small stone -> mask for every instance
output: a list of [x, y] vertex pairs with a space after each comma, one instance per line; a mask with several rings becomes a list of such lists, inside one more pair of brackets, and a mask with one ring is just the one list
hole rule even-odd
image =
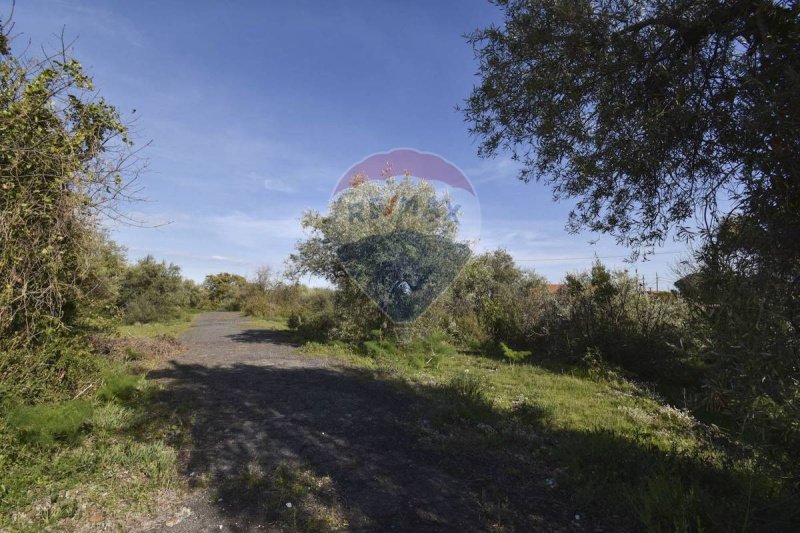
[[291, 509], [292, 507], [292, 503], [290, 502], [288, 502], [285, 504], [287, 508]]
[[170, 520], [165, 523], [167, 527], [173, 527], [181, 522], [190, 516], [191, 516], [192, 512], [188, 507], [182, 507], [176, 517]]

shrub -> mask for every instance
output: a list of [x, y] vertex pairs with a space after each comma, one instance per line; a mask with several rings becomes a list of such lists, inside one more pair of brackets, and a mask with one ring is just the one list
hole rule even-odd
[[123, 373], [111, 373], [105, 376], [104, 382], [97, 394], [98, 399], [105, 401], [113, 401], [126, 402], [132, 399], [140, 393], [144, 384], [144, 377], [140, 375], [135, 375]]
[[0, 152], [0, 344], [15, 339], [22, 342], [38, 337], [49, 327], [73, 326], [79, 315], [79, 307], [92, 303], [87, 291], [97, 288], [100, 298], [101, 279], [93, 279], [100, 262], [91, 252], [98, 250], [98, 221], [105, 215], [114, 216], [120, 199], [125, 198], [129, 183], [125, 174], [136, 172], [137, 164], [127, 136], [128, 131], [115, 107], [96, 94], [91, 78], [84, 73], [80, 63], [63, 52], [38, 59], [14, 54], [8, 45], [11, 25], [4, 19], [0, 24], [0, 125], [3, 146]]
[[229, 273], [218, 273], [220, 274], [207, 275], [203, 283], [203, 286], [207, 294], [210, 305], [215, 309], [233, 311], [237, 311], [241, 309], [241, 292], [244, 291], [247, 285], [247, 281], [243, 276]]
[[73, 333], [61, 330], [51, 330], [42, 335], [39, 344], [25, 346], [10, 350], [0, 350], [0, 401], [5, 402], [17, 401], [25, 403], [61, 401], [74, 397], [93, 383], [99, 381], [102, 368], [102, 360], [93, 354], [87, 341]]
[[676, 296], [654, 297], [639, 287], [636, 280], [623, 271], [610, 272], [598, 261], [588, 273], [567, 275], [565, 287], [558, 295], [559, 307], [564, 313], [553, 321], [551, 335], [547, 342], [554, 343], [550, 353], [559, 352], [577, 358], [582, 357], [588, 348], [596, 349], [601, 356], [634, 372], [652, 376], [661, 375], [685, 354], [680, 348], [685, 331], [684, 326], [688, 311], [686, 304]]
[[378, 339], [376, 340], [368, 340], [363, 343], [363, 347], [367, 355], [375, 359], [398, 357], [398, 348], [395, 342], [388, 339]]
[[556, 315], [553, 308], [555, 298], [548, 292], [545, 280], [531, 272], [524, 271], [515, 265], [511, 256], [503, 250], [477, 256], [469, 261], [448, 291], [429, 312], [428, 320], [438, 319], [437, 325], [452, 336], [455, 341], [466, 346], [486, 346], [505, 341], [521, 346], [533, 346], [550, 332], [550, 323]]
[[[800, 456], [800, 317], [800, 262], [789, 260], [793, 248], [785, 238], [774, 232], [774, 227], [766, 226], [749, 216], [728, 216], [711, 231], [710, 238], [695, 254], [696, 265], [689, 265], [687, 274], [675, 284], [689, 303], [699, 359], [706, 369], [702, 391], [705, 408], [722, 413], [737, 426], [736, 430], [754, 441], [762, 443], [779, 458]], [[791, 460], [795, 480], [800, 479], [800, 466]], [[795, 245], [797, 239], [788, 239]]]
[[331, 313], [318, 313], [305, 318], [297, 317], [300, 322], [296, 330], [298, 336], [304, 340], [315, 341], [325, 341], [337, 338], [333, 333], [338, 324], [335, 316]]
[[50, 446], [57, 442], [74, 443], [79, 439], [81, 430], [92, 414], [92, 406], [87, 402], [74, 400], [58, 404], [44, 404], [29, 406], [20, 406], [11, 411], [8, 418], [9, 425], [23, 443], [43, 446]]
[[292, 312], [289, 317], [287, 321], [287, 327], [293, 330], [297, 330], [303, 323], [302, 316], [300, 313]]
[[508, 347], [505, 343], [501, 342], [500, 347], [504, 358], [508, 361], [512, 363], [516, 363], [521, 362], [528, 358], [532, 353], [529, 351], [520, 351], [514, 350]]
[[447, 384], [446, 389], [454, 395], [471, 402], [485, 402], [485, 384], [478, 378], [465, 371], [454, 376]]
[[193, 291], [192, 286], [187, 285], [181, 276], [179, 267], [172, 264], [168, 265], [164, 262], [158, 262], [149, 255], [128, 267], [120, 283], [120, 293], [118, 305], [123, 310], [123, 321], [129, 324], [162, 321], [179, 318], [190, 305], [190, 295]]

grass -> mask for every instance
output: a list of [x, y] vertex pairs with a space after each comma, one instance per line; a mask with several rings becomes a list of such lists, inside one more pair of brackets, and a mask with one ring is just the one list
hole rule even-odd
[[[97, 359], [92, 367], [101, 369], [89, 379], [89, 386], [79, 388], [76, 399], [54, 400], [32, 405], [10, 402], [0, 412], [0, 531], [38, 531], [43, 529], [66, 530], [91, 523], [98, 529], [121, 529], [130, 514], [153, 512], [172, 494], [176, 499], [183, 486], [178, 483], [177, 449], [188, 436], [185, 421], [169, 408], [158, 402], [159, 385], [144, 379], [142, 368], [151, 366], [153, 354], [137, 352], [137, 356], [118, 360], [86, 351], [81, 357]], [[169, 333], [174, 334], [190, 326], [188, 321], [125, 327], [124, 336], [134, 342], [137, 336], [150, 337]]]
[[[499, 530], [526, 529], [523, 485], [529, 482], [532, 494], [563, 489], [579, 513], [593, 514], [619, 528], [651, 531], [720, 530], [791, 530], [798, 519], [797, 496], [782, 486], [778, 474], [754, 452], [717, 434], [687, 412], [673, 408], [648, 391], [613, 374], [606, 378], [581, 367], [540, 362], [520, 365], [518, 357], [500, 359], [479, 354], [453, 353], [437, 358], [435, 363], [421, 364], [419, 355], [393, 352], [387, 343], [373, 342], [361, 349], [335, 344], [308, 343], [301, 348], [302, 354], [331, 356], [349, 365], [371, 370], [375, 378], [397, 380], [441, 406], [433, 413], [421, 413], [420, 433], [425, 441], [458, 464], [495, 463], [482, 485], [486, 496], [484, 507]], [[532, 479], [522, 483], [512, 475], [503, 482], [503, 470], [523, 472]]]
[[152, 498], [154, 491], [177, 487], [177, 455], [171, 440], [183, 430], [165, 411], [160, 411], [150, 400], [154, 385], [142, 382], [135, 402], [119, 383], [129, 384], [140, 376], [113, 376], [116, 384], [109, 388], [118, 394], [106, 401], [99, 396], [91, 403], [86, 401], [18, 408], [0, 424], [4, 425], [0, 447], [0, 470], [4, 471], [0, 485], [0, 529], [32, 531], [50, 527], [69, 529], [66, 520], [79, 521], [93, 512], [112, 522], [131, 511], [144, 511], [156, 508]]
[[82, 426], [90, 419], [92, 412], [92, 405], [87, 402], [78, 400], [71, 401], [49, 405], [45, 404], [28, 406], [26, 405], [18, 406], [11, 410], [8, 417], [8, 426], [15, 430], [20, 441], [27, 445], [46, 447], [51, 446], [58, 442], [75, 443], [79, 440]]
[[279, 317], [266, 318], [248, 317], [245, 326], [247, 328], [281, 331], [289, 330], [286, 319]]
[[129, 325], [123, 324], [118, 326], [117, 330], [122, 337], [132, 338], [133, 337], [142, 337], [151, 338], [165, 335], [177, 337], [190, 328], [194, 320], [201, 311], [191, 311], [181, 318], [163, 322], [143, 323], [138, 323]]
[[266, 469], [260, 466], [250, 464], [237, 476], [229, 480], [229, 489], [237, 494], [237, 500], [266, 509], [268, 522], [284, 524], [292, 531], [317, 532], [340, 531], [346, 529], [348, 524], [344, 509], [335, 490], [332, 477], [313, 474], [312, 470], [286, 462]]

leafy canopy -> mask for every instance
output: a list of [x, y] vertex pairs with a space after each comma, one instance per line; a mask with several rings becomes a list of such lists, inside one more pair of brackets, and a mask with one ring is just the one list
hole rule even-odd
[[672, 231], [691, 233], [697, 229], [691, 221], [699, 214], [713, 228], [721, 214], [721, 205], [737, 213], [752, 214], [758, 223], [769, 227], [771, 238], [767, 246], [777, 246], [787, 262], [800, 258], [800, 239], [787, 239], [800, 233], [800, 60], [800, 3], [795, 1], [639, 0], [498, 0], [505, 16], [503, 25], [477, 30], [469, 36], [479, 62], [480, 83], [475, 87], [463, 110], [472, 132], [482, 139], [481, 154], [488, 157], [506, 149], [522, 164], [521, 179], [539, 179], [550, 185], [556, 198], [578, 200], [570, 219], [572, 229], [583, 227], [615, 235], [621, 243], [637, 248], [664, 241]]
[[458, 227], [458, 212], [446, 194], [439, 195], [434, 187], [426, 181], [416, 181], [407, 176], [400, 179], [390, 178], [384, 181], [372, 181], [358, 180], [355, 186], [348, 189], [330, 203], [328, 213], [324, 214], [314, 211], [307, 211], [302, 218], [302, 226], [311, 232], [309, 238], [297, 243], [296, 251], [289, 259], [291, 276], [312, 274], [336, 283], [347, 275], [336, 255], [337, 248], [373, 236], [385, 235], [394, 232], [413, 232], [454, 240]]
[[80, 63], [67, 55], [65, 46], [59, 53], [36, 60], [14, 55], [6, 21], [0, 21], [0, 338], [32, 339], [47, 326], [69, 325], [76, 303], [85, 300], [83, 281], [90, 275], [91, 251], [97, 241], [97, 219], [100, 214], [114, 214], [115, 203], [124, 196], [129, 183], [122, 178], [131, 167], [130, 141], [116, 109], [94, 93], [92, 81], [84, 72]]

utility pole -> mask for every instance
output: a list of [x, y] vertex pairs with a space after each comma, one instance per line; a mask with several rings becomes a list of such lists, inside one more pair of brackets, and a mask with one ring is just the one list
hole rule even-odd
[[656, 271], [655, 279], [656, 289], [656, 293], [658, 293], [659, 289], [659, 279], [658, 274]]

